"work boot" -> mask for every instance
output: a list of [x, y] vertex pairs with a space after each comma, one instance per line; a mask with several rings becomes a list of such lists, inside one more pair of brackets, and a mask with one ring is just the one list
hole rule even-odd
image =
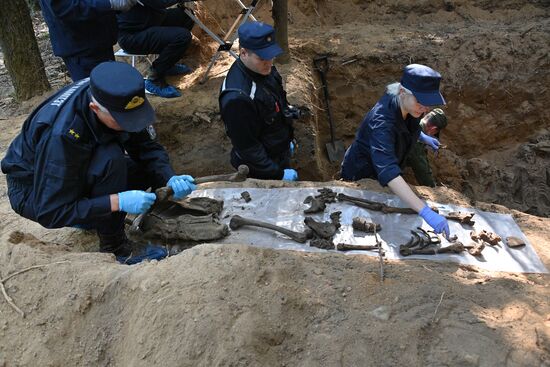
[[107, 253], [113, 253], [117, 257], [127, 257], [131, 255], [134, 248], [133, 243], [129, 241], [124, 232], [112, 234], [98, 234], [99, 238], [99, 242], [100, 252]]

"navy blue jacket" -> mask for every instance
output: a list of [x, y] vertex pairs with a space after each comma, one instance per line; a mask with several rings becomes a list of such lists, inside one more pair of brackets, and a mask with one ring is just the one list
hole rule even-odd
[[363, 121], [356, 135], [355, 140], [346, 153], [342, 165], [342, 179], [354, 181], [364, 178], [377, 179], [382, 186], [387, 186], [388, 183], [401, 174], [401, 169], [404, 165], [406, 157], [417, 140], [421, 130], [419, 124], [421, 118], [414, 118], [410, 115], [403, 119], [398, 97], [385, 94], [369, 112]]
[[141, 0], [142, 5], [138, 4], [128, 11], [120, 13], [117, 16], [118, 26], [119, 30], [129, 32], [136, 32], [141, 31], [150, 27], [161, 25], [163, 23], [166, 13], [165, 9], [179, 2], [178, 0]]
[[122, 133], [109, 129], [97, 119], [95, 113], [88, 108], [91, 98], [89, 90], [89, 77], [64, 88], [45, 101], [31, 113], [23, 125], [21, 133], [14, 139], [1, 163], [2, 172], [7, 175], [8, 187], [24, 188], [25, 196], [15, 203], [10, 195], [11, 206], [19, 214], [38, 223], [47, 228], [55, 228], [86, 224], [89, 220], [100, 219], [111, 212], [109, 195], [91, 198], [86, 195], [91, 190], [87, 178], [88, 167], [94, 155], [94, 151], [99, 145], [117, 143], [128, 152], [129, 156], [147, 172], [165, 183], [174, 173], [169, 163], [169, 159], [165, 150], [161, 145], [151, 139], [146, 129], [137, 133]]
[[282, 85], [282, 78], [274, 66], [268, 77], [250, 71], [238, 58], [230, 69], [222, 85], [219, 99], [221, 115], [225, 125], [226, 131], [233, 145], [231, 163], [236, 167], [241, 164], [247, 164], [250, 169], [250, 177], [262, 179], [282, 179], [285, 170], [289, 164], [289, 145], [293, 137], [292, 119], [285, 117], [283, 112], [288, 106], [286, 95]]
[[97, 50], [104, 50], [112, 47], [117, 41], [117, 25], [115, 12], [111, 9], [110, 0], [40, 0], [41, 9], [45, 20], [48, 26], [54, 54], [61, 57], [65, 57], [78, 55], [89, 56]]

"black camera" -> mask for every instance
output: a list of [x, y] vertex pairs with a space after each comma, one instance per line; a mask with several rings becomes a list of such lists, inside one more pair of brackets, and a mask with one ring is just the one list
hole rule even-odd
[[282, 112], [286, 118], [298, 119], [311, 115], [309, 108], [304, 106], [298, 107], [290, 105], [288, 105], [286, 109]]

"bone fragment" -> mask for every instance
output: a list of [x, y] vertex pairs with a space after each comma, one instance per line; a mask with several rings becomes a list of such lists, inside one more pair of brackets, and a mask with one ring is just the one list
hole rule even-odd
[[333, 237], [337, 230], [336, 226], [330, 222], [319, 222], [315, 221], [312, 217], [305, 217], [304, 222], [309, 228], [313, 230], [315, 236], [321, 238], [326, 239], [330, 239]]
[[484, 241], [476, 241], [478, 242], [473, 242], [472, 244], [468, 246], [463, 246], [466, 248], [467, 248], [469, 254], [473, 256], [480, 256], [482, 252], [485, 247], [485, 245]]
[[506, 238], [506, 243], [508, 246], [509, 247], [514, 248], [521, 247], [526, 245], [525, 241], [517, 237], [511, 236], [510, 236]]
[[310, 207], [304, 210], [304, 213], [309, 214], [313, 213], [322, 212], [326, 209], [326, 205], [324, 201], [320, 198], [316, 198], [312, 196], [307, 196], [303, 203], [306, 204], [310, 204]]
[[380, 224], [374, 223], [372, 222], [368, 219], [364, 217], [354, 217], [352, 221], [352, 227], [356, 230], [365, 232], [370, 233], [378, 232], [382, 229], [381, 228]]
[[245, 200], [246, 203], [250, 202], [252, 200], [249, 192], [247, 191], [245, 191], [241, 193], [241, 197]]
[[482, 232], [471, 231], [470, 234], [471, 239], [477, 242], [478, 241], [484, 241], [488, 244], [492, 246], [498, 245], [501, 240], [501, 237], [496, 234], [492, 232], [489, 232], [485, 230], [480, 231]]
[[360, 251], [367, 250], [378, 250], [378, 246], [376, 245], [353, 245], [342, 243], [340, 243], [336, 245], [336, 249], [339, 251], [347, 251], [362, 250]]
[[443, 253], [460, 253], [464, 251], [465, 247], [461, 242], [457, 241], [446, 247], [440, 248], [427, 248], [419, 249], [409, 248], [401, 244], [399, 251], [401, 256], [418, 255], [433, 255]]
[[334, 245], [332, 241], [333, 240], [320, 238], [315, 238], [310, 241], [310, 246], [322, 249], [328, 250], [332, 250], [334, 249]]
[[476, 223], [472, 220], [472, 218], [475, 214], [476, 213], [455, 212], [449, 212], [445, 217], [449, 220], [457, 221], [463, 224], [469, 225], [472, 226]]

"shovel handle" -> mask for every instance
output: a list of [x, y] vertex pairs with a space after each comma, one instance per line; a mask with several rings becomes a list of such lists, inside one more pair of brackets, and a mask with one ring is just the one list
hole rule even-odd
[[313, 60], [314, 66], [317, 71], [321, 74], [325, 74], [328, 72], [329, 68], [328, 55], [320, 55], [322, 56], [315, 57]]

